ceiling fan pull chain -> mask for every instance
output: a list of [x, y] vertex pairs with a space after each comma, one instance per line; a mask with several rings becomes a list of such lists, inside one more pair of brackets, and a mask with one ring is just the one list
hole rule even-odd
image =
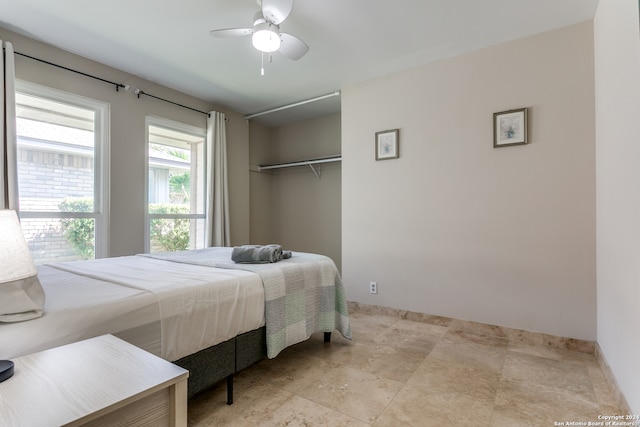
[[264, 76], [264, 52], [261, 52], [261, 76]]

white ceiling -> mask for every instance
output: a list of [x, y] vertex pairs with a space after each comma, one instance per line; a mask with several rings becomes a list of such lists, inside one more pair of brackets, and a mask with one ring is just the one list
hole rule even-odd
[[[243, 114], [249, 114], [330, 93], [352, 84], [507, 41], [589, 20], [594, 16], [598, 0], [296, 0], [291, 14], [280, 26], [281, 31], [296, 35], [309, 45], [310, 51], [297, 62], [276, 53], [272, 62], [265, 64], [265, 76], [260, 76], [261, 56], [251, 45], [250, 38], [217, 39], [208, 34], [213, 29], [236, 27], [251, 27], [253, 14], [259, 10], [256, 0], [108, 0], [104, 1], [70, 0], [0, 0], [0, 26], [211, 102], [228, 107]], [[335, 97], [256, 119], [271, 126], [339, 111], [340, 99]]]

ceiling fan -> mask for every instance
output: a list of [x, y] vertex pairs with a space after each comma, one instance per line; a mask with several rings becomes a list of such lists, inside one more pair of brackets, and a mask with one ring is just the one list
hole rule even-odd
[[[288, 17], [292, 9], [294, 0], [257, 0], [258, 5], [261, 9], [254, 15], [252, 28], [239, 28], [219, 29], [210, 31], [210, 35], [218, 38], [237, 37], [252, 35], [252, 43], [255, 48], [263, 53], [271, 53], [277, 51], [289, 58], [297, 60], [306, 54], [309, 49], [305, 42], [293, 35], [279, 31], [279, 25]], [[264, 74], [264, 67], [261, 72]]]

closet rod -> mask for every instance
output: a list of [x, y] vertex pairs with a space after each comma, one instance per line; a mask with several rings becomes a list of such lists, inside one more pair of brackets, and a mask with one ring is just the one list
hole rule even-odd
[[271, 113], [291, 108], [309, 103], [340, 95], [340, 91], [336, 91], [331, 93], [313, 98], [278, 107], [268, 110], [256, 113], [251, 114], [244, 116], [245, 120], [248, 120], [252, 118]]
[[316, 164], [334, 162], [341, 161], [341, 156], [330, 156], [332, 157], [321, 158], [306, 160], [295, 162], [284, 163], [265, 165], [260, 165], [259, 167], [260, 171], [265, 170], [283, 168], [300, 166], [304, 166]]

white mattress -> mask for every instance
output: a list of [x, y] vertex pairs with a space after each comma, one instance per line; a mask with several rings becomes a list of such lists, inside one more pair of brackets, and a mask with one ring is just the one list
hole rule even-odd
[[108, 333], [113, 334], [167, 360], [173, 361], [264, 325], [264, 290], [260, 276], [250, 272], [183, 264], [136, 256], [38, 266], [39, 277], [46, 294], [44, 314], [41, 318], [15, 323], [0, 323], [0, 359], [6, 359]]

